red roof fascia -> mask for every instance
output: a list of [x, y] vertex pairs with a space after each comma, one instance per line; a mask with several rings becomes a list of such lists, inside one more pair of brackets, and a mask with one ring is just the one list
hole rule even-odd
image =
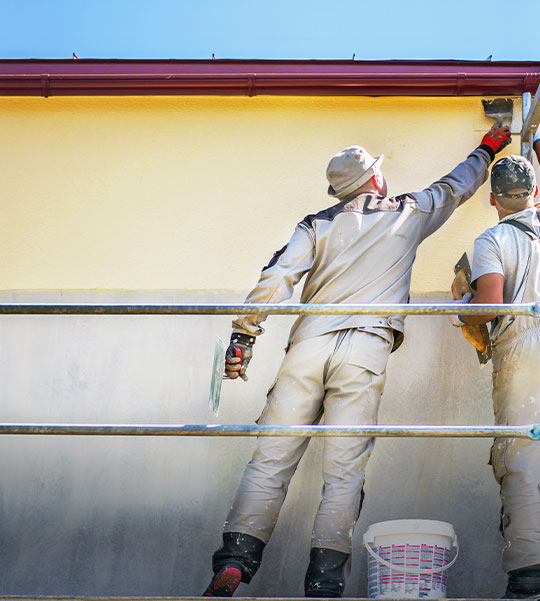
[[534, 93], [540, 84], [540, 62], [478, 61], [388, 61], [280, 60], [96, 60], [90, 59], [68, 60], [14, 60], [2, 59], [0, 63], [0, 96], [154, 95], [305, 95], [460, 96], [513, 96], [528, 92]]

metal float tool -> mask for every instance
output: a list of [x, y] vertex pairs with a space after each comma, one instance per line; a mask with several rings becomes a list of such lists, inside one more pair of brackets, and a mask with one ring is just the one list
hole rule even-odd
[[494, 119], [497, 126], [499, 127], [508, 126], [510, 129], [513, 117], [513, 98], [494, 98], [496, 99], [482, 100], [484, 111], [486, 117]]
[[[225, 358], [225, 354], [226, 354], [224, 342], [218, 337], [216, 341], [214, 353], [212, 372], [209, 397], [209, 409], [217, 416], [219, 408], [222, 382], [231, 378], [225, 375], [224, 376]], [[241, 358], [242, 354], [240, 349], [234, 348], [235, 356]]]

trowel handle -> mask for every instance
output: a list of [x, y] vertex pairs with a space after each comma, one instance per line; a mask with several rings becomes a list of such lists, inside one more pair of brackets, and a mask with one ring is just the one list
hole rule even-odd
[[[235, 358], [242, 358], [242, 352], [240, 348], [236, 347], [233, 348]], [[224, 375], [223, 374], [222, 379], [232, 379], [228, 377], [230, 376]]]
[[[243, 359], [242, 351], [240, 348], [234, 347], [235, 357]], [[248, 381], [248, 377], [244, 374], [246, 373], [240, 373], [239, 376], [242, 380], [247, 381]]]

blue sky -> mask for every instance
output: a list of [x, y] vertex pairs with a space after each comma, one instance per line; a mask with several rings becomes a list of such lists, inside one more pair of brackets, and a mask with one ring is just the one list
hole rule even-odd
[[354, 53], [356, 59], [461, 59], [482, 60], [492, 55], [494, 60], [540, 60], [540, 0], [370, 0], [130, 0], [0, 0], [0, 58], [71, 58], [74, 51], [80, 58], [210, 58], [214, 52], [216, 58], [296, 58], [351, 59]]

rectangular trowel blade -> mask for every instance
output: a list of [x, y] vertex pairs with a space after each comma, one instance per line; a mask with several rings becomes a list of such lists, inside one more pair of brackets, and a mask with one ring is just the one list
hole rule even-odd
[[[456, 275], [453, 285], [453, 292], [459, 293], [458, 297], [454, 296], [455, 299], [467, 292], [471, 292], [471, 280], [472, 272], [467, 253], [463, 253], [462, 257], [459, 259], [454, 268], [454, 272]], [[483, 341], [484, 351], [480, 350], [476, 347], [477, 356], [480, 364], [484, 365], [491, 359], [491, 342], [488, 328], [486, 324], [468, 325], [464, 326], [463, 333], [466, 339], [474, 346], [476, 345], [468, 338], [476, 331], [478, 332]], [[461, 270], [463, 273], [463, 278], [460, 286], [458, 283], [459, 277], [458, 275]], [[454, 286], [456, 289], [454, 292]]]
[[470, 287], [471, 273], [471, 269], [468, 257], [466, 251], [460, 258], [456, 264], [454, 268], [454, 273], [457, 274], [462, 268], [464, 271], [466, 276], [467, 282]]
[[209, 407], [216, 416], [218, 413], [223, 375], [225, 359], [225, 347], [222, 339], [218, 337], [215, 345], [209, 398]]

